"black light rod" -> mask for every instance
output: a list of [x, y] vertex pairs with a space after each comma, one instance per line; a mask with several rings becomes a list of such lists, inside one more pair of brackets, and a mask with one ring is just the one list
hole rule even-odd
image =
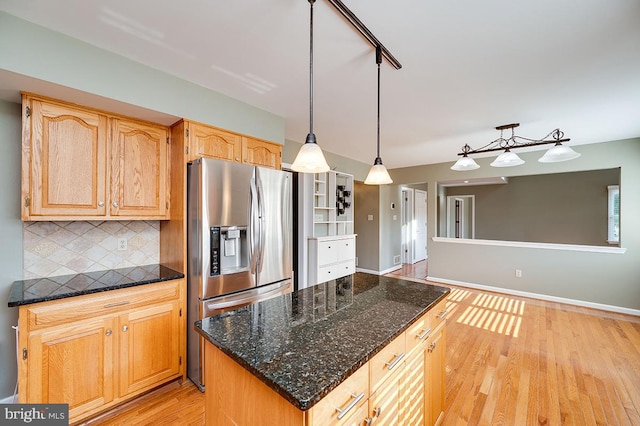
[[555, 144], [570, 141], [570, 138], [563, 138], [565, 139], [540, 141], [529, 143], [525, 143], [520, 145], [514, 146], [505, 146], [494, 148], [471, 150], [466, 153], [462, 152], [457, 154], [459, 156], [463, 156], [466, 154], [474, 154], [490, 152], [499, 151], [503, 151], [508, 148], [509, 149], [515, 149], [535, 146], [540, 145], [551, 144]]
[[379, 46], [385, 59], [396, 69], [402, 68], [402, 66], [398, 61], [391, 53], [371, 32], [357, 17], [356, 15], [343, 4], [341, 0], [326, 0], [331, 4], [347, 19], [374, 48]]

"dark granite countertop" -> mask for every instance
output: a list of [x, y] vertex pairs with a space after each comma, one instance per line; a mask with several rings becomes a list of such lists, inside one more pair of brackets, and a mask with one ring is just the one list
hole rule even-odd
[[224, 314], [196, 322], [196, 328], [201, 335], [301, 410], [307, 410], [353, 373], [450, 292], [449, 288], [394, 278], [361, 273], [356, 274], [264, 301]]
[[146, 284], [183, 278], [184, 274], [158, 264], [140, 266], [76, 274], [17, 281], [12, 284], [9, 297], [8, 306], [12, 307], [94, 293]]

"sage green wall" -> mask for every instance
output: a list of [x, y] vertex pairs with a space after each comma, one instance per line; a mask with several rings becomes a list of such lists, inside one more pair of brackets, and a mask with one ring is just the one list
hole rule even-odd
[[[145, 108], [178, 117], [182, 117], [283, 144], [284, 140], [284, 119], [276, 115], [154, 69], [72, 38], [36, 25], [0, 11], [0, 69]], [[167, 60], [189, 60], [184, 58], [177, 58], [171, 52], [167, 52]], [[0, 82], [0, 91], [4, 89]]]
[[[520, 155], [527, 163], [513, 168], [500, 170], [500, 175], [515, 176], [613, 168], [621, 167], [620, 183], [621, 247], [627, 250], [624, 254], [566, 251], [538, 248], [524, 248], [460, 244], [432, 241], [437, 225], [436, 221], [430, 221], [428, 246], [429, 260], [429, 276], [437, 278], [571, 299], [638, 310], [640, 306], [640, 198], [640, 138], [635, 138], [574, 147], [583, 155], [579, 158], [568, 162], [549, 164], [537, 163], [540, 152], [524, 153]], [[436, 206], [437, 182], [464, 178], [496, 177], [496, 169], [488, 165], [492, 158], [477, 159], [482, 168], [469, 172], [456, 172], [449, 169], [453, 162], [390, 170], [394, 183], [411, 182], [428, 182], [428, 217], [435, 218]], [[522, 270], [522, 278], [516, 278], [514, 272], [516, 268]], [[393, 223], [384, 222], [381, 227], [394, 227]]]
[[[511, 177], [506, 184], [447, 187], [445, 196], [458, 195], [475, 195], [475, 238], [480, 239], [610, 246], [607, 241], [608, 233], [608, 185], [619, 185], [620, 170], [611, 169], [528, 176]], [[440, 203], [447, 202], [445, 197]], [[444, 215], [440, 220], [447, 220]]]
[[21, 142], [21, 105], [0, 100], [0, 242], [0, 302], [4, 305], [0, 310], [0, 372], [0, 400], [13, 394], [15, 387], [17, 374], [16, 365], [16, 357], [15, 334], [11, 326], [17, 325], [18, 308], [8, 308], [6, 304], [8, 300], [10, 287], [13, 281], [22, 279], [23, 252], [22, 233], [22, 224], [20, 216]]

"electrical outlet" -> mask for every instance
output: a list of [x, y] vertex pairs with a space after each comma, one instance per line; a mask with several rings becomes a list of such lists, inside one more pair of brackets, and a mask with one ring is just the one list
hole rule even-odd
[[515, 269], [515, 277], [520, 278], [522, 277], [522, 270], [518, 269]]
[[355, 266], [358, 266], [358, 257], [355, 257]]
[[394, 265], [400, 264], [401, 262], [401, 256], [399, 255], [397, 255], [393, 257], [393, 261]]
[[118, 242], [117, 250], [122, 251], [123, 251], [127, 250], [128, 244], [127, 239], [125, 238], [120, 238], [119, 237]]

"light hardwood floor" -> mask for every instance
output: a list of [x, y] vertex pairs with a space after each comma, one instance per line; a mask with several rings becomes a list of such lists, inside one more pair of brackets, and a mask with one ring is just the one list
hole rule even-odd
[[[581, 425], [640, 425], [640, 318], [567, 305], [461, 288], [452, 287], [448, 302], [452, 310], [447, 323], [446, 410], [442, 425]], [[203, 395], [188, 381], [182, 384], [175, 382], [85, 424], [98, 425], [203, 425]], [[389, 274], [422, 280], [426, 275], [426, 262]]]

